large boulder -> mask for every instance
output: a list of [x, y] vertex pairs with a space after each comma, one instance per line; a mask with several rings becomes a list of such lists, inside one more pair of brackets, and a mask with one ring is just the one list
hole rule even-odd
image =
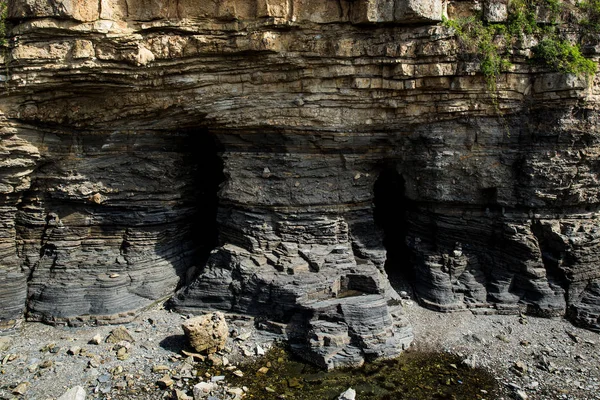
[[191, 345], [196, 351], [201, 352], [214, 353], [224, 348], [228, 335], [228, 327], [223, 313], [219, 312], [208, 314], [192, 318], [183, 323], [182, 327]]

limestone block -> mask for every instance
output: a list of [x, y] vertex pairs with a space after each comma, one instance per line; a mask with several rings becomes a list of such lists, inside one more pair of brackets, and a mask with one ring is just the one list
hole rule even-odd
[[345, 1], [302, 0], [294, 0], [294, 3], [292, 19], [296, 21], [309, 21], [317, 23], [325, 23], [338, 22], [347, 19], [349, 8]]
[[444, 2], [441, 0], [428, 0], [424, 1], [418, 0], [396, 0], [395, 4], [394, 17], [395, 22], [409, 23], [414, 22], [426, 22], [441, 21], [444, 10]]
[[363, 0], [353, 4], [352, 15], [352, 22], [357, 23], [381, 23], [388, 22], [407, 23], [424, 22], [441, 21], [444, 10], [444, 2], [441, 0], [430, 0], [426, 1], [410, 0]]
[[352, 10], [352, 22], [357, 23], [371, 23], [392, 22], [394, 17], [394, 5], [397, 0], [363, 0], [354, 4]]
[[127, 17], [127, 0], [101, 0], [100, 19], [117, 20], [121, 20]]
[[94, 47], [92, 42], [88, 40], [76, 40], [73, 46], [72, 55], [73, 59], [89, 59], [95, 57], [95, 52]]
[[289, 2], [291, 0], [257, 0], [257, 16], [260, 17], [288, 18]]
[[154, 0], [127, 0], [128, 17], [135, 20], [147, 21], [159, 18], [178, 18], [178, 12], [177, 1], [173, 0], [166, 0], [162, 1]]
[[234, 20], [254, 18], [257, 14], [257, 7], [260, 8], [264, 1], [257, 3], [256, 1], [234, 0], [205, 1], [193, 0], [181, 0], [173, 3], [175, 3], [175, 15], [172, 17], [181, 18], [217, 18], [223, 20]]
[[99, 17], [99, 5], [97, 1], [75, 0], [23, 0], [17, 1], [9, 2], [9, 16], [12, 18], [33, 18], [52, 17], [69, 18], [85, 22], [97, 20]]
[[488, 0], [484, 6], [484, 19], [489, 22], [497, 23], [506, 21], [508, 16], [508, 0]]
[[196, 351], [212, 353], [222, 350], [225, 346], [228, 335], [228, 327], [223, 313], [219, 312], [213, 313], [193, 318], [183, 323], [182, 327], [192, 346]]

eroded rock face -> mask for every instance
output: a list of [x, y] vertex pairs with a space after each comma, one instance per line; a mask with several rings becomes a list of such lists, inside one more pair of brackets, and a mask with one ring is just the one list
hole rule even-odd
[[[251, 314], [275, 323], [304, 357], [329, 368], [398, 354], [413, 337], [387, 276], [399, 272], [412, 282], [420, 302], [439, 310], [566, 315], [593, 329], [600, 329], [598, 246], [598, 145], [597, 81], [535, 70], [524, 57], [535, 43], [525, 40], [514, 51], [513, 69], [499, 78], [497, 93], [489, 93], [474, 56], [462, 53], [451, 30], [437, 24], [446, 12], [457, 15], [478, 11], [475, 2], [410, 1], [232, 0], [222, 2], [105, 0], [98, 2], [17, 0], [10, 2], [10, 15], [15, 25], [2, 69], [6, 93], [0, 100], [0, 208], [0, 304], [0, 324], [5, 328], [22, 316], [55, 323], [119, 322], [131, 319], [137, 311], [176, 293], [171, 304], [181, 310], [196, 312], [214, 308]], [[380, 181], [382, 201], [397, 211], [375, 223], [375, 183], [386, 174], [397, 177], [399, 190], [385, 190], [390, 182]], [[505, 2], [485, 2], [488, 19], [502, 19]]]

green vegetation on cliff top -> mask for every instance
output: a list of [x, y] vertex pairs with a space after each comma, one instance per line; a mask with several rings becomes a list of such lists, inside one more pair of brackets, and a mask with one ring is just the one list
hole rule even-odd
[[6, 46], [7, 44], [6, 36], [7, 32], [6, 24], [7, 12], [7, 4], [6, 0], [0, 0], [0, 46]]
[[[533, 53], [531, 59], [532, 63], [557, 72], [589, 76], [596, 72], [597, 64], [583, 55], [581, 51], [580, 42], [587, 37], [600, 32], [600, 0], [595, 0], [580, 2], [573, 6], [566, 2], [555, 0], [512, 0], [509, 6], [506, 23], [486, 23], [480, 15], [452, 20], [444, 19], [444, 25], [454, 30], [465, 52], [476, 54], [480, 65], [480, 71], [484, 76], [489, 89], [495, 92], [497, 79], [502, 72], [507, 71], [511, 64], [509, 60], [513, 46], [526, 40], [533, 40], [538, 43], [532, 49]], [[560, 20], [575, 19], [579, 31], [575, 32], [579, 42], [572, 39], [574, 32], [561, 30]]]

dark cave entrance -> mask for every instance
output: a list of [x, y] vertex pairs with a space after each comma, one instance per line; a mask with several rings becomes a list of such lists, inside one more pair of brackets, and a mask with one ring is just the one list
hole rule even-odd
[[218, 246], [219, 238], [217, 218], [219, 203], [218, 191], [225, 180], [223, 169], [223, 162], [221, 158], [222, 147], [216, 135], [201, 129], [185, 132], [188, 136], [188, 143], [187, 154], [193, 177], [190, 196], [194, 212], [188, 223], [191, 225], [190, 232], [194, 249], [193, 267], [188, 272], [186, 278], [186, 284], [193, 280], [205, 265], [212, 250]]
[[377, 226], [383, 230], [383, 243], [387, 253], [385, 269], [393, 286], [400, 290], [410, 291], [415, 276], [413, 262], [406, 240], [408, 228], [407, 215], [411, 207], [411, 203], [405, 193], [405, 179], [393, 168], [387, 168], [381, 172], [374, 185], [374, 220]]

